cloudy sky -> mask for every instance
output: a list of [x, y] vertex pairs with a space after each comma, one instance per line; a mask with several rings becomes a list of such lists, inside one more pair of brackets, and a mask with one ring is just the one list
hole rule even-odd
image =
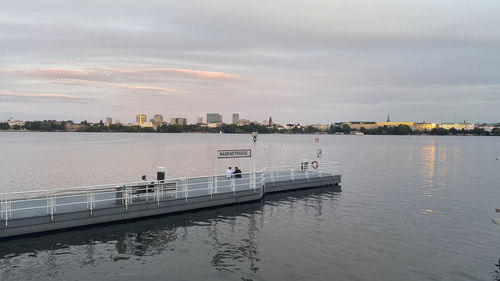
[[231, 113], [238, 112], [243, 119], [262, 120], [272, 116], [277, 122], [324, 123], [353, 120], [383, 121], [389, 112], [393, 121], [500, 121], [500, 1], [422, 0], [357, 0], [297, 1], [293, 0], [131, 1], [3, 1], [0, 11], [0, 119], [65, 119], [98, 121], [109, 116], [124, 122], [134, 121], [137, 113], [161, 114], [166, 118], [182, 116], [193, 122], [198, 115], [205, 117], [207, 112], [220, 112], [228, 122]]

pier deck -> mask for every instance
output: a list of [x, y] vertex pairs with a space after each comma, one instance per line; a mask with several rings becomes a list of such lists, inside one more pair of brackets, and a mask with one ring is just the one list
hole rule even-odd
[[241, 178], [227, 178], [223, 176], [211, 176], [170, 179], [159, 181], [150, 181], [107, 185], [9, 193], [0, 194], [0, 238], [96, 224], [199, 209], [258, 200], [268, 193], [315, 187], [340, 185], [341, 177], [335, 170], [337, 166], [333, 163], [323, 163], [319, 169], [301, 169], [301, 167], [289, 167], [267, 168], [257, 172], [241, 174]]

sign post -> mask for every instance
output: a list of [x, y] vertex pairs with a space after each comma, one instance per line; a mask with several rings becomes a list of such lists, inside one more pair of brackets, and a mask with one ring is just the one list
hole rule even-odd
[[[215, 185], [215, 193], [217, 193], [217, 181], [218, 165], [218, 161], [216, 161], [220, 159], [241, 158], [250, 158], [252, 157], [252, 153], [251, 149], [233, 149], [231, 150], [217, 150], [216, 158], [215, 163], [215, 181], [214, 179]], [[255, 169], [254, 166], [253, 169]]]

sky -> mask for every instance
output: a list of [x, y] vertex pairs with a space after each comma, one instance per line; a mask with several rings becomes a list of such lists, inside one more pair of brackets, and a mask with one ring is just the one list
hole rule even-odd
[[224, 122], [231, 122], [231, 113], [239, 113], [241, 118], [261, 121], [272, 117], [275, 122], [308, 124], [347, 121], [384, 121], [389, 113], [392, 121], [441, 122], [500, 122], [500, 1], [424, 0], [356, 0], [298, 1], [294, 0], [130, 1], [50, 1], [4, 1], [0, 10], [0, 119], [41, 120], [45, 119], [98, 121], [107, 117], [124, 122], [135, 122], [135, 114], [162, 114], [166, 120], [175, 117], [186, 117], [190, 124], [212, 112], [222, 113]]

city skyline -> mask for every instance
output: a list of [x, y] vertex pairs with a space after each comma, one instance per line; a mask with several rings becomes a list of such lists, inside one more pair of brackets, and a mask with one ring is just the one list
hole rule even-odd
[[94, 120], [104, 119], [103, 112], [119, 120], [127, 120], [138, 112], [184, 117], [192, 120], [209, 112], [221, 112], [225, 117], [244, 108], [249, 120], [259, 120], [264, 116], [272, 116], [283, 123], [324, 123], [333, 120], [381, 120], [389, 112], [398, 120], [420, 122], [423, 118], [437, 122], [498, 122], [497, 109], [500, 105], [500, 53], [500, 19], [497, 14], [500, 4], [496, 1], [441, 1], [437, 2], [419, 1], [333, 1], [317, 3], [302, 1], [283, 1], [274, 3], [249, 1], [218, 1], [193, 4], [180, 1], [127, 3], [115, 1], [99, 2], [88, 1], [65, 5], [50, 1], [25, 3], [5, 2], [0, 13], [0, 119], [12, 118], [27, 120], [51, 119]]

